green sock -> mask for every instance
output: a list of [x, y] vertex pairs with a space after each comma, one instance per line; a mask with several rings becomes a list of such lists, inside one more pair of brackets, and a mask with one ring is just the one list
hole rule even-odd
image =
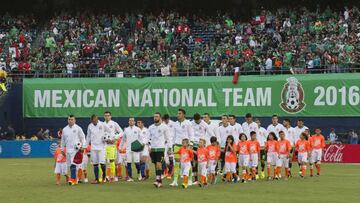
[[180, 164], [177, 162], [175, 162], [174, 169], [174, 182], [176, 182], [177, 184], [178, 180], [179, 172], [180, 168]]

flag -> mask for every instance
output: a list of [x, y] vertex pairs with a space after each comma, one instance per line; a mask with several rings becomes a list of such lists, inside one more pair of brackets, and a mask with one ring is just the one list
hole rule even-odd
[[80, 150], [75, 154], [73, 162], [76, 164], [81, 164], [83, 159], [83, 152], [84, 151]]
[[235, 69], [232, 82], [233, 84], [237, 84], [238, 83], [239, 73], [239, 67], [235, 67]]

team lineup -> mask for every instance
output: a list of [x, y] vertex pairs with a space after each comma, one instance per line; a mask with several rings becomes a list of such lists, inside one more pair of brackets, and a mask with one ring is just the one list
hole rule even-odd
[[[258, 118], [254, 120], [251, 114], [247, 113], [243, 124], [237, 124], [235, 115], [223, 115], [220, 122], [212, 121], [208, 112], [202, 115], [195, 113], [191, 121], [186, 119], [186, 113], [184, 109], [179, 109], [177, 113], [177, 121], [172, 121], [167, 113], [163, 115], [157, 112], [153, 116], [153, 124], [146, 128], [142, 120], [130, 117], [128, 122], [129, 126], [122, 130], [118, 123], [112, 120], [110, 112], [104, 112], [104, 121], [100, 121], [96, 115], [91, 115], [91, 122], [88, 126], [86, 136], [81, 127], [76, 124], [76, 119], [72, 114], [68, 118], [68, 124], [62, 131], [59, 146], [55, 153], [55, 164], [56, 184], [60, 185], [61, 176], [65, 176], [66, 182], [70, 185], [89, 182], [87, 169], [90, 162], [92, 166], [95, 178], [91, 183], [96, 184], [107, 182], [118, 182], [121, 178], [129, 182], [134, 182], [134, 177], [131, 164], [135, 164], [138, 181], [144, 181], [150, 178], [151, 161], [155, 167], [155, 179], [154, 186], [158, 188], [163, 187], [162, 178], [172, 179], [170, 186], [175, 187], [179, 185], [178, 178], [182, 179], [181, 187], [186, 188], [193, 185], [203, 187], [220, 182], [231, 183], [254, 181], [258, 179], [278, 180], [293, 177], [292, 170], [292, 160], [294, 155], [297, 160], [300, 178], [305, 177], [308, 164], [310, 169], [310, 176], [319, 176], [322, 153], [325, 146], [325, 141], [320, 129], [315, 129], [314, 135], [310, 135], [310, 130], [304, 124], [303, 120], [299, 119], [296, 127], [291, 127], [289, 118], [283, 119], [283, 124], [279, 123], [277, 115], [272, 115], [272, 123], [265, 129]], [[68, 174], [68, 167], [70, 171], [70, 178]], [[284, 174], [280, 173], [283, 168]], [[316, 167], [316, 174], [313, 173]]]

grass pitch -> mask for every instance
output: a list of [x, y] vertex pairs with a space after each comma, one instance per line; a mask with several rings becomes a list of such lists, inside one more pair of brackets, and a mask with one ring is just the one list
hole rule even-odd
[[[128, 183], [123, 181], [116, 183], [108, 183], [100, 185], [83, 184], [75, 186], [69, 186], [64, 184], [60, 186], [55, 186], [55, 177], [53, 173], [53, 159], [0, 159], [0, 202], [38, 202], [84, 202], [88, 203], [93, 202], [134, 202], [138, 203], [143, 202], [165, 202], [169, 203], [174, 202], [190, 203], [205, 202], [268, 202], [341, 202], [359, 202], [360, 198], [360, 165], [330, 164], [322, 164], [322, 177], [300, 179], [299, 177], [295, 177], [287, 181], [282, 180], [278, 181], [272, 181], [260, 180], [254, 183], [239, 184], [227, 184], [221, 183], [204, 188], [193, 186], [187, 189], [177, 188], [172, 188], [168, 185], [169, 181], [164, 182], [165, 187], [157, 189], [152, 185], [153, 177], [149, 180], [145, 182], [136, 182]], [[293, 168], [293, 174], [297, 174], [298, 168], [296, 164]], [[90, 181], [93, 177], [93, 173], [91, 168], [89, 168]]]

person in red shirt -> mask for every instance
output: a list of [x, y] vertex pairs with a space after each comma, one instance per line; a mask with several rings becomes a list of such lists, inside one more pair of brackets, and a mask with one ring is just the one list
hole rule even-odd
[[212, 184], [215, 184], [216, 182], [216, 168], [220, 155], [220, 148], [218, 145], [217, 138], [215, 137], [211, 137], [210, 139], [211, 145], [207, 146], [208, 154], [209, 154], [208, 167], [208, 182]]
[[267, 154], [267, 175], [269, 180], [271, 180], [273, 177], [270, 176], [270, 170], [271, 166], [273, 166], [274, 172], [274, 179], [276, 176], [276, 164], [278, 160], [278, 143], [277, 138], [274, 132], [270, 132], [267, 139], [265, 146], [265, 147]]
[[278, 141], [279, 149], [279, 157], [277, 165], [277, 176], [280, 177], [281, 171], [281, 167], [284, 167], [285, 169], [285, 178], [286, 180], [289, 176], [289, 164], [290, 152], [292, 148], [290, 143], [291, 142], [284, 137], [286, 137], [285, 132], [281, 131], [279, 133], [280, 140]]
[[238, 163], [239, 167], [241, 167], [242, 171], [241, 180], [244, 184], [246, 181], [247, 173], [250, 157], [250, 146], [248, 140], [247, 142], [247, 137], [244, 133], [240, 133], [239, 137], [238, 150], [239, 158]]
[[315, 135], [311, 136], [311, 139], [309, 140], [310, 144], [311, 151], [310, 164], [310, 176], [314, 175], [313, 174], [313, 166], [315, 163], [315, 165], [317, 169], [317, 177], [318, 175], [319, 177], [321, 168], [320, 169], [321, 160], [323, 152], [325, 145], [325, 139], [323, 135], [322, 136], [321, 131], [319, 128], [315, 129]]
[[307, 161], [308, 163], [308, 158], [310, 150], [310, 145], [308, 141], [308, 137], [306, 132], [302, 132], [300, 136], [300, 139], [296, 142], [295, 149], [298, 153], [298, 162], [300, 165], [301, 172], [300, 177], [302, 177], [302, 179], [305, 175], [306, 167]]
[[257, 171], [256, 170], [258, 166], [258, 163], [260, 159], [260, 144], [258, 140], [257, 139], [257, 135], [255, 131], [251, 131], [250, 133], [251, 139], [249, 142], [250, 161], [249, 167], [251, 167], [252, 179], [253, 181], [256, 180], [256, 175]]
[[[66, 179], [66, 183], [68, 182], [69, 178], [67, 174], [67, 170], [66, 155], [66, 151], [65, 147], [63, 152], [60, 147], [58, 147], [57, 148], [54, 154], [55, 164], [55, 168], [54, 172], [56, 175], [56, 184], [59, 185], [60, 185], [60, 181], [61, 175], [64, 175]], [[58, 145], [59, 146], [60, 146], [60, 139]]]
[[194, 156], [193, 151], [193, 150], [189, 148], [189, 139], [186, 138], [182, 140], [182, 146], [176, 154], [179, 154], [180, 156], [180, 160], [181, 174], [183, 177], [183, 182], [182, 187], [186, 189], [188, 186], [188, 180], [189, 174], [191, 167], [191, 162]]
[[84, 149], [82, 162], [79, 166], [78, 173], [78, 182], [81, 182], [82, 178], [83, 174], [84, 176], [84, 183], [86, 183], [88, 182], [87, 173], [87, 169], [90, 153], [91, 149], [91, 145], [89, 144], [85, 150]]
[[[235, 143], [234, 138], [232, 135], [229, 135], [226, 140], [225, 155], [225, 170], [226, 178], [227, 182], [231, 182], [234, 179], [236, 182], [238, 177], [236, 173], [236, 166], [237, 160], [236, 153], [237, 147]], [[224, 179], [223, 179], [224, 181], [226, 180]]]
[[207, 168], [209, 157], [209, 152], [207, 147], [206, 146], [206, 140], [202, 138], [200, 138], [199, 141], [199, 143], [197, 151], [195, 153], [197, 156], [198, 166], [199, 170], [198, 171], [200, 175], [200, 183], [199, 185], [200, 187], [208, 185], [207, 184], [206, 176], [207, 174]]

